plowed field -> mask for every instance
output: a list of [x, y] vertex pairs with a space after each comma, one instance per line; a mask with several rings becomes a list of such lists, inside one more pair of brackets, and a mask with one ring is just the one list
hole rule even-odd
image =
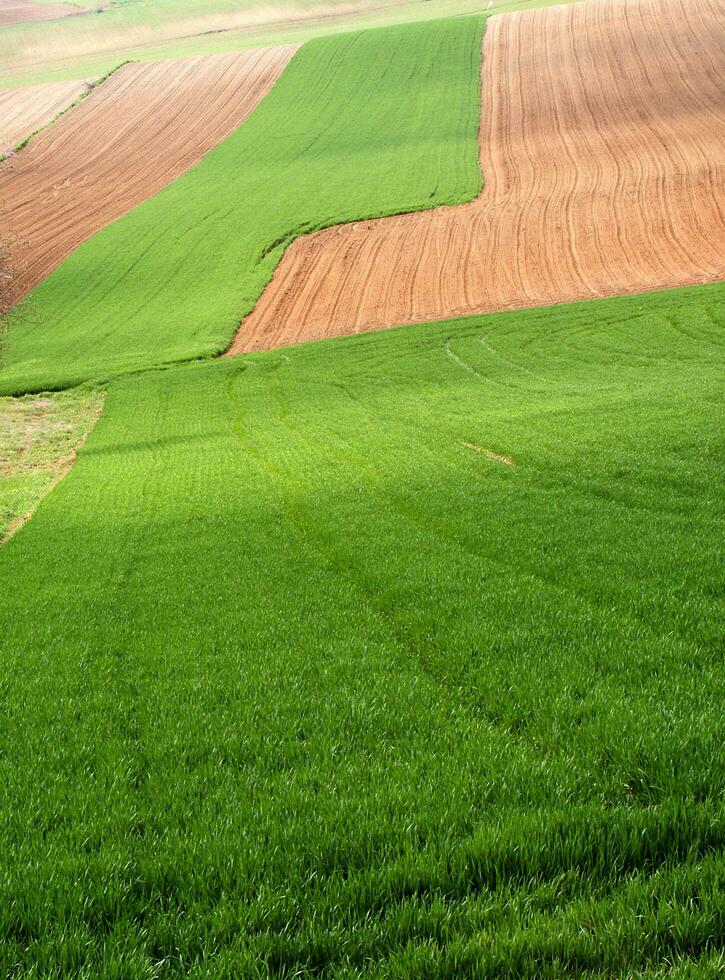
[[[228, 348], [241, 320], [250, 312], [269, 281], [288, 243], [315, 228], [442, 205], [453, 206], [471, 200], [481, 188], [477, 148], [480, 101], [482, 17], [462, 17], [315, 39], [304, 45], [248, 120], [169, 186], [84, 242], [34, 289], [10, 325], [0, 376], [1, 394], [38, 392], [174, 361], [216, 356]], [[105, 178], [112, 204], [118, 172]], [[142, 150], [138, 152], [138, 167], [148, 166]], [[150, 122], [148, 144], [158, 135]], [[169, 125], [163, 135], [179, 141]]]
[[13, 149], [19, 142], [37, 129], [45, 125], [70, 104], [86, 89], [85, 83], [80, 81], [68, 81], [28, 86], [5, 90], [0, 90], [0, 153], [4, 154]]
[[240, 330], [230, 352], [263, 349], [305, 340], [460, 314], [548, 304], [725, 278], [725, 18], [720, 0], [592, 0], [586, 3], [492, 17], [484, 39], [481, 161], [486, 186], [478, 200], [460, 207], [340, 226], [300, 238], [288, 249], [270, 285]]
[[209, 150], [234, 130], [269, 90], [297, 48], [286, 46], [237, 53], [124, 66], [70, 113], [43, 132], [0, 169], [0, 199], [5, 209], [4, 224], [16, 241], [16, 259], [21, 268], [15, 284], [14, 299], [19, 300], [84, 240], [158, 191], [197, 162]]

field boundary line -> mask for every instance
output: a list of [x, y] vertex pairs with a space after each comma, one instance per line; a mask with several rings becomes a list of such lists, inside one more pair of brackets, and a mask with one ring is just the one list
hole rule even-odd
[[323, 221], [319, 223], [303, 222], [297, 229], [286, 234], [280, 239], [265, 246], [265, 255], [284, 242], [284, 248], [267, 282], [251, 308], [240, 320], [236, 330], [227, 347], [216, 356], [221, 359], [242, 353], [247, 353], [240, 344], [245, 323], [253, 314], [258, 304], [272, 284], [289, 249], [302, 239], [311, 238], [319, 233], [371, 221], [377, 221], [404, 216], [426, 215], [441, 211], [459, 208], [474, 203], [484, 191], [486, 177], [483, 170], [479, 150], [481, 138], [482, 110], [484, 94], [483, 62], [485, 37], [489, 19], [495, 15], [494, 11], [476, 13], [466, 13], [460, 17], [481, 19], [481, 32], [479, 48], [478, 93], [478, 109], [475, 122], [476, 166], [478, 173], [478, 189], [471, 195], [455, 202], [445, 201], [433, 206], [424, 203], [419, 206], [407, 207], [400, 210], [382, 210], [377, 213], [368, 213], [361, 217], [353, 217], [343, 221]]
[[0, 164], [6, 160], [11, 159], [28, 145], [32, 139], [56, 123], [66, 114], [87, 98], [98, 88], [125, 65], [135, 63], [136, 59], [128, 59], [116, 65], [99, 79], [84, 83], [87, 89], [46, 123], [36, 129], [25, 137], [9, 152], [0, 158]]

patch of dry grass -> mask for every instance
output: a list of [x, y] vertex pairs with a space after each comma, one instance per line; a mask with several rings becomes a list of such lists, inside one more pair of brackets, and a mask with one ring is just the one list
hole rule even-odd
[[64, 476], [74, 461], [75, 455], [100, 415], [104, 399], [104, 391], [84, 387], [68, 391], [16, 398], [0, 398], [0, 544], [12, 535], [32, 514], [42, 499], [55, 483]]

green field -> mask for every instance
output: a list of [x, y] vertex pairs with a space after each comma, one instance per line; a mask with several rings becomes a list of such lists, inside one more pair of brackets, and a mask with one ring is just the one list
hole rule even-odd
[[5, 367], [0, 373], [0, 395], [55, 388], [163, 363], [217, 354], [227, 348], [242, 317], [252, 308], [288, 243], [303, 232], [348, 220], [465, 201], [476, 195], [481, 186], [477, 142], [480, 107], [480, 66], [483, 17], [452, 19], [343, 35], [310, 42], [297, 53], [272, 91], [243, 126], [192, 169], [162, 192], [85, 243], [31, 294], [22, 317], [10, 329]]
[[[0, 397], [0, 536], [37, 502], [104, 408], [74, 467], [0, 551], [0, 973], [14, 980], [152, 980], [171, 977], [445, 980], [669, 978], [714, 980], [725, 972], [725, 790], [722, 640], [724, 284], [420, 325], [217, 361], [294, 236], [344, 220], [467, 200], [482, 186], [477, 153], [482, 15], [338, 35], [306, 43], [250, 119], [187, 175], [82, 246], [34, 292], [11, 325], [0, 381]], [[149, 1], [99, 15], [103, 18], [183, 8]], [[424, 18], [468, 0], [405, 7]]]
[[0, 974], [21, 977], [715, 977], [723, 974], [723, 789], [719, 583], [723, 469], [721, 380], [725, 287], [712, 286], [407, 328], [119, 379], [111, 384], [103, 416], [72, 471], [21, 532], [0, 549], [1, 782]]

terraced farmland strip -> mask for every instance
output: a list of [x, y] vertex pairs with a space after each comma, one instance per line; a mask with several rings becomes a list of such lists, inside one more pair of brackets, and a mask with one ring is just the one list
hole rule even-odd
[[[725, 716], [722, 711], [723, 353], [725, 286], [713, 286], [431, 324], [113, 380], [102, 416], [72, 471], [0, 553], [0, 936], [0, 977], [372, 978], [714, 979], [722, 973]], [[463, 443], [516, 461], [506, 466]]]
[[485, 39], [481, 136], [482, 195], [473, 203], [454, 209], [353, 224], [315, 233], [292, 244], [252, 314], [243, 322], [231, 352], [255, 350], [334, 335], [473, 312], [539, 305], [725, 278], [725, 8], [719, 0], [598, 0], [495, 17], [489, 20]]
[[32, 2], [28, 0], [0, 0], [0, 27], [8, 25], [22, 24], [40, 21], [54, 20], [83, 13], [79, 7], [72, 4]]
[[[482, 18], [462, 18], [342, 35], [310, 42], [301, 48], [270, 93], [244, 125], [178, 180], [76, 249], [67, 260], [33, 291], [9, 334], [6, 364], [0, 372], [0, 391], [7, 394], [40, 391], [171, 361], [218, 354], [227, 349], [242, 317], [252, 309], [288, 243], [306, 231], [347, 220], [470, 200], [481, 189], [476, 137], [480, 106], [480, 65]], [[68, 196], [70, 214], [45, 218], [32, 204], [23, 210], [42, 227], [45, 220], [59, 226], [59, 239], [77, 217], [76, 184], [84, 185], [85, 164], [80, 160]], [[107, 168], [108, 210], [115, 209], [119, 171], [106, 147], [93, 170]], [[134, 148], [138, 123], [119, 124]], [[31, 170], [26, 174], [29, 201], [37, 201]], [[95, 208], [93, 188], [78, 189]], [[53, 191], [48, 197], [54, 213], [59, 207]], [[147, 166], [148, 145], [143, 147], [142, 166]], [[158, 139], [175, 138], [164, 130]]]
[[72, 103], [87, 89], [86, 83], [79, 81], [68, 81], [43, 84], [12, 89], [0, 90], [0, 154], [6, 154], [13, 150], [17, 144], [41, 127], [47, 124]]
[[15, 239], [15, 260], [21, 269], [14, 286], [14, 299], [20, 300], [83, 241], [154, 194], [191, 167], [243, 121], [272, 86], [297, 48], [286, 46], [221, 55], [124, 66], [95, 90], [89, 98], [37, 137], [22, 152], [0, 167], [0, 200], [4, 204], [3, 227]]
[[[319, 32], [364, 28], [370, 15], [406, 18], [405, 8], [412, 0], [214, 0], [144, 0], [140, 2], [115, 2], [100, 0], [103, 16], [97, 16], [96, 4], [70, 8], [77, 16], [49, 26], [42, 24], [22, 24], [0, 36], [0, 83], [8, 78], [13, 85], [24, 77], [42, 75], [36, 81], [51, 80], [52, 76], [69, 70], [82, 77], [91, 74], [101, 75], [115, 64], [127, 59], [156, 60], [163, 58], [236, 51], [246, 48], [299, 42]], [[453, 14], [460, 5], [469, 12], [481, 9], [469, 0], [447, 0]], [[58, 4], [46, 4], [49, 10], [61, 10]], [[40, 6], [33, 2], [24, 7], [25, 11]]]

